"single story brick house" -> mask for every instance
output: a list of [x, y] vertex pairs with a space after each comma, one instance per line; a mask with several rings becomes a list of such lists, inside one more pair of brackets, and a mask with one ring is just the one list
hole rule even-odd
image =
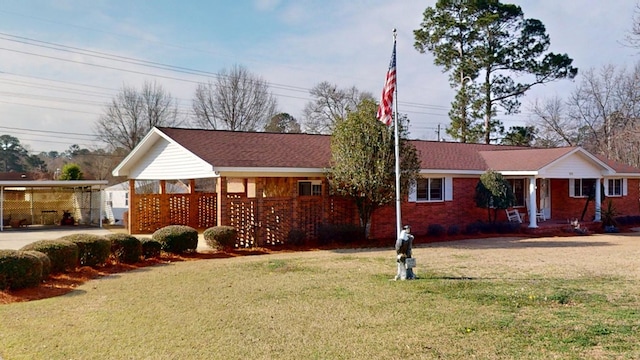
[[[152, 129], [140, 143], [113, 171], [113, 176], [127, 176], [134, 190], [136, 181], [159, 181], [159, 194], [138, 194], [130, 191], [129, 229], [131, 233], [148, 233], [168, 224], [182, 224], [201, 229], [217, 225], [229, 225], [237, 227], [246, 246], [282, 243], [293, 229], [300, 229], [312, 237], [322, 223], [357, 223], [357, 212], [351, 201], [329, 195], [325, 173], [331, 161], [330, 135], [242, 132], [158, 127]], [[579, 218], [586, 211], [585, 219], [599, 221], [602, 203], [595, 201], [587, 202], [588, 193], [595, 188], [596, 199], [603, 195], [611, 200], [620, 215], [640, 215], [640, 169], [616, 163], [590, 153], [581, 147], [537, 148], [411, 140], [419, 152], [421, 163], [420, 179], [413, 185], [402, 205], [402, 222], [411, 225], [415, 234], [425, 233], [430, 224], [463, 226], [487, 218], [487, 209], [477, 208], [474, 201], [475, 188], [481, 174], [489, 170], [500, 172], [512, 185], [520, 212], [529, 214], [525, 224], [533, 229], [538, 226], [537, 213], [543, 213], [545, 218], [564, 221]], [[371, 238], [391, 238], [395, 236], [395, 209], [392, 205], [375, 211], [371, 225]], [[168, 194], [166, 184], [178, 181], [190, 186], [189, 194]]]

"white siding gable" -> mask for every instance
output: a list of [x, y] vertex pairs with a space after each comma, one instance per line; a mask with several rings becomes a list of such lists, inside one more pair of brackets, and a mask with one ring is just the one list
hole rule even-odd
[[609, 171], [589, 158], [577, 152], [569, 156], [559, 160], [542, 169], [539, 174], [540, 177], [549, 178], [600, 178]]
[[180, 179], [190, 179], [216, 177], [212, 166], [190, 152], [178, 145], [165, 139], [161, 139], [156, 142], [142, 158], [138, 161], [137, 166], [130, 171], [129, 178], [138, 179], [163, 179], [167, 180]]

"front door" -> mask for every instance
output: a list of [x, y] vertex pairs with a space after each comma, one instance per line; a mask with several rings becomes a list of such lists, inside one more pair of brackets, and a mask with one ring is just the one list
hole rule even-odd
[[551, 217], [550, 183], [550, 179], [539, 179], [539, 187], [538, 191], [539, 197], [539, 211], [543, 211], [546, 219], [550, 219]]

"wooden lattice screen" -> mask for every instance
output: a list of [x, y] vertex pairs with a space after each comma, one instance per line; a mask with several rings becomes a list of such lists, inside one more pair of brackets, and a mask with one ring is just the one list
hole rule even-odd
[[217, 218], [216, 205], [217, 197], [215, 193], [197, 193], [193, 194], [136, 194], [133, 198], [132, 203], [135, 210], [132, 214], [131, 232], [135, 234], [140, 234], [151, 233], [165, 226], [172, 225], [186, 225], [200, 230], [215, 226], [217, 225]]
[[266, 198], [258, 199], [235, 195], [227, 195], [228, 203], [228, 224], [238, 229], [238, 241], [236, 245], [240, 247], [267, 246], [281, 245], [286, 244], [290, 231], [295, 229], [303, 231], [308, 239], [317, 238], [319, 226], [324, 223], [339, 224], [352, 224], [357, 222], [357, 214], [352, 202], [341, 198], [331, 198], [327, 201], [321, 197], [311, 196], [292, 198]]
[[228, 202], [229, 226], [233, 226], [237, 231], [237, 246], [242, 247], [256, 247], [256, 229], [258, 225], [256, 213], [256, 206], [255, 199], [243, 197], [236, 195], [228, 195]]
[[294, 226], [293, 221], [293, 199], [289, 198], [273, 198], [269, 199], [265, 199], [262, 204], [262, 208], [260, 212], [260, 223], [262, 227], [260, 243], [267, 245], [280, 245], [285, 244], [289, 233]]

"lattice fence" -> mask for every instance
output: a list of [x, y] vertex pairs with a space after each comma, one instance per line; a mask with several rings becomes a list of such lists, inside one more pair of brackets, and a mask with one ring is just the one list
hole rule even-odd
[[263, 238], [260, 242], [269, 245], [280, 245], [285, 244], [289, 233], [293, 226], [293, 199], [289, 198], [274, 198], [272, 199], [265, 199], [263, 202], [263, 207], [260, 212], [261, 216], [262, 233]]
[[208, 193], [197, 193], [193, 194], [136, 194], [133, 199], [133, 205], [134, 211], [131, 227], [131, 232], [139, 234], [151, 233], [165, 226], [172, 225], [186, 225], [200, 230], [215, 226], [217, 225], [217, 221], [216, 204], [217, 198], [216, 194]]
[[232, 195], [228, 195], [228, 203], [229, 225], [234, 227], [237, 231], [237, 246], [242, 247], [254, 247], [257, 245], [256, 240], [256, 229], [258, 225], [256, 213], [256, 202], [254, 198], [248, 199], [249, 198]]
[[69, 212], [74, 219], [76, 224], [98, 224], [100, 220], [100, 203], [101, 195], [99, 191], [93, 191], [82, 188], [35, 188], [23, 190], [3, 190], [3, 226], [15, 226], [13, 227], [36, 225], [59, 225], [64, 212]]

